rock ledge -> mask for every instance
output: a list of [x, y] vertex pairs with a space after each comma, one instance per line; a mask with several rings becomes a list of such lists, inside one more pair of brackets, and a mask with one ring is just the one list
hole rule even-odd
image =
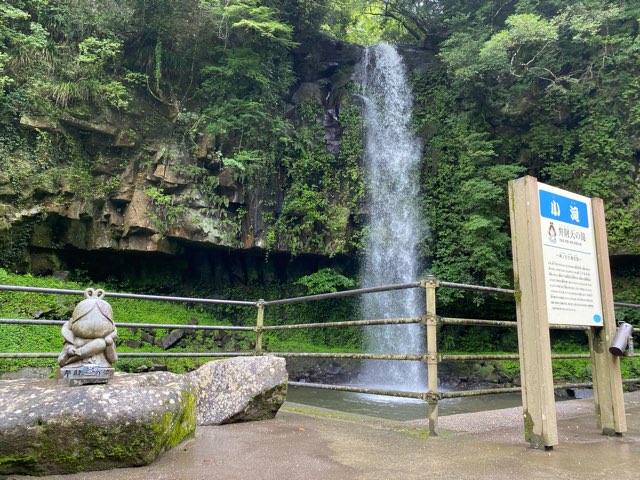
[[150, 463], [160, 454], [194, 433], [196, 425], [196, 399], [194, 390], [184, 377], [166, 372], [157, 372], [141, 375], [117, 375], [109, 384], [74, 387], [61, 386], [52, 381], [9, 380], [0, 382], [0, 474], [29, 474], [33, 475], [62, 474], [83, 471], [146, 465]]

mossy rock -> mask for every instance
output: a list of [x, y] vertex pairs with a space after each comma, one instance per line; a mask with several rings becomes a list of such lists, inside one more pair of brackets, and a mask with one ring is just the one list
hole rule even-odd
[[165, 371], [138, 375], [117, 375], [109, 384], [74, 387], [61, 386], [52, 381], [13, 380], [0, 382], [0, 474], [28, 474], [33, 475], [64, 474], [85, 471], [147, 465], [164, 451], [176, 445], [195, 432], [197, 417], [197, 402], [194, 389], [180, 376]]

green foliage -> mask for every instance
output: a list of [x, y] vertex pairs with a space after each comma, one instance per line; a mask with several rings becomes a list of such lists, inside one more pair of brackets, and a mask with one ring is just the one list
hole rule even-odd
[[[471, 115], [463, 111], [454, 92], [450, 91], [441, 72], [435, 70], [415, 81], [417, 127], [427, 136], [424, 151], [425, 166], [423, 206], [425, 215], [429, 220], [430, 236], [423, 241], [423, 253], [431, 260], [430, 273], [447, 280], [475, 284], [508, 286], [511, 278], [510, 241], [505, 223], [508, 216], [506, 186], [508, 181], [521, 175], [524, 169], [496, 158], [498, 154], [487, 130], [472, 122]], [[441, 301], [445, 306], [461, 295], [459, 291], [444, 290]], [[481, 302], [482, 298], [476, 297], [476, 302]]]
[[[545, 182], [605, 200], [610, 248], [613, 253], [638, 254], [637, 239], [640, 235], [637, 142], [638, 134], [636, 105], [638, 65], [637, 7], [630, 2], [610, 2], [605, 0], [532, 2], [522, 1], [504, 4], [488, 0], [480, 2], [442, 2], [441, 19], [445, 30], [437, 47], [444, 67], [418, 75], [414, 83], [417, 128], [425, 139], [423, 206], [430, 223], [431, 236], [423, 242], [425, 256], [431, 259], [430, 271], [443, 279], [492, 285], [509, 285], [511, 281], [506, 181], [527, 173]], [[443, 297], [443, 308], [461, 296]]]
[[361, 120], [356, 107], [345, 107], [340, 119], [344, 128], [340, 150], [337, 156], [330, 153], [325, 146], [323, 126], [317, 121], [323, 113], [320, 106], [314, 103], [307, 102], [299, 106], [299, 124], [282, 160], [287, 176], [287, 187], [281, 213], [272, 220], [273, 225], [268, 234], [269, 248], [278, 250], [285, 249], [295, 254], [306, 251], [323, 253], [331, 256], [337, 253], [346, 253], [355, 245], [356, 236], [348, 231], [352, 216], [356, 217], [364, 195], [363, 176], [361, 165], [362, 139], [361, 134]]
[[187, 208], [183, 205], [175, 205], [175, 198], [171, 195], [164, 193], [163, 188], [149, 187], [143, 192], [152, 200], [153, 208], [150, 213], [150, 217], [158, 231], [166, 234], [172, 228], [178, 225], [183, 218]]
[[356, 287], [356, 281], [338, 273], [334, 269], [328, 268], [324, 268], [312, 274], [302, 277], [295, 282], [296, 285], [300, 285], [305, 286], [309, 295], [338, 292], [338, 290], [352, 288]]

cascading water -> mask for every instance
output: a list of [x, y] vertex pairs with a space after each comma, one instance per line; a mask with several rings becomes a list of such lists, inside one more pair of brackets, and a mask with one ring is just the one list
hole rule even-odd
[[[362, 270], [363, 286], [368, 287], [416, 281], [418, 275], [417, 254], [417, 243], [419, 236], [418, 171], [421, 154], [421, 143], [413, 134], [411, 128], [412, 93], [407, 81], [406, 69], [396, 49], [387, 43], [366, 49], [361, 61], [356, 68], [355, 78], [361, 87], [361, 97], [364, 104], [365, 148], [365, 163], [367, 168], [368, 190], [369, 233], [366, 256]], [[361, 379], [368, 385], [402, 390], [423, 391], [426, 385], [426, 369], [421, 362], [372, 361], [364, 363]], [[371, 319], [421, 316], [424, 312], [424, 297], [420, 288], [364, 295], [361, 306], [363, 318]], [[369, 351], [379, 353], [424, 353], [424, 334], [421, 325], [368, 326], [367, 331]]]

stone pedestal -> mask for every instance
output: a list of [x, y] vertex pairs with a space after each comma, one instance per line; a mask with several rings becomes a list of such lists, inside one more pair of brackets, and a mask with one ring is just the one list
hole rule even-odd
[[58, 372], [59, 385], [74, 386], [78, 386], [92, 384], [102, 384], [107, 383], [109, 379], [113, 377], [114, 373], [114, 368], [104, 367], [92, 364], [85, 364], [75, 367], [61, 367]]

